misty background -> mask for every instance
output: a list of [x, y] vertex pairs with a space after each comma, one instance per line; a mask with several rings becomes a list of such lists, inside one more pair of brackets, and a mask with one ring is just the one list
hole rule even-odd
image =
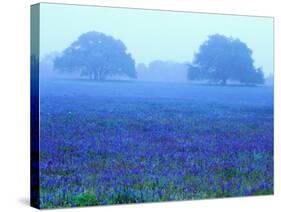
[[207, 40], [209, 35], [217, 33], [230, 37], [238, 38], [245, 42], [253, 52], [254, 65], [258, 67], [262, 67], [266, 80], [266, 84], [272, 84], [273, 80], [273, 18], [224, 15], [193, 13], [164, 11], [112, 8], [54, 4], [43, 3], [40, 9], [40, 27], [41, 31], [40, 38], [40, 68], [42, 77], [76, 77], [80, 74], [64, 75], [58, 75], [53, 68], [53, 60], [82, 34], [92, 30], [101, 32], [112, 36], [116, 39], [120, 39], [125, 45], [127, 50], [135, 61], [135, 65], [138, 77], [137, 80], [150, 81], [181, 82], [187, 81], [187, 63], [192, 62], [195, 53], [198, 52], [200, 45]]

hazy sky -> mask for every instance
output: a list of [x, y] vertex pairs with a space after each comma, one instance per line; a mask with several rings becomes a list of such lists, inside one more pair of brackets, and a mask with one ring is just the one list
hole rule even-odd
[[178, 62], [192, 61], [194, 52], [198, 51], [200, 44], [206, 40], [208, 35], [217, 33], [238, 38], [247, 44], [253, 51], [253, 56], [256, 66], [262, 66], [266, 74], [273, 72], [273, 18], [220, 15], [193, 13], [142, 10], [130, 9], [119, 9], [89, 6], [83, 6], [41, 3], [40, 26], [41, 30], [40, 44], [41, 56], [56, 51], [62, 51], [78, 38], [80, 34], [90, 31], [99, 31], [113, 36], [123, 41], [127, 48], [137, 63], [143, 62], [147, 64], [153, 60], [171, 60]]

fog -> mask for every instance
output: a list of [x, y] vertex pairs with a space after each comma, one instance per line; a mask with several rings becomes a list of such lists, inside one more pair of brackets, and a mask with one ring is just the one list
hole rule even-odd
[[[254, 65], [257, 67], [262, 67], [266, 77], [271, 77], [273, 73], [273, 18], [207, 14], [143, 10], [98, 7], [56, 4], [42, 3], [40, 10], [40, 62], [41, 77], [80, 77], [77, 73], [70, 76], [56, 73], [53, 69], [53, 60], [57, 56], [83, 33], [91, 31], [96, 31], [104, 33], [122, 41], [135, 61], [135, 65], [138, 77], [136, 80], [147, 81], [156, 81], [179, 82], [187, 81], [187, 74], [185, 68], [185, 64], [192, 61], [195, 53], [198, 52], [200, 45], [207, 40], [209, 35], [218, 33], [230, 37], [237, 38], [246, 43], [253, 52]], [[125, 77], [111, 77], [119, 79]]]
[[[273, 19], [265, 18], [140, 10], [52, 4], [42, 3], [41, 7], [40, 22], [40, 57], [31, 54], [31, 100], [32, 156], [33, 190], [40, 208], [46, 208], [133, 203], [259, 195], [273, 195], [274, 97], [274, 87], [262, 84], [273, 85]], [[32, 53], [36, 52], [33, 44]]]

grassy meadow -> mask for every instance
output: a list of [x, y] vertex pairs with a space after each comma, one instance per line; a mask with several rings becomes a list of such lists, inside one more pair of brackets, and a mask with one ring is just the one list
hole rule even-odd
[[40, 206], [44, 208], [131, 203], [227, 197], [273, 194], [273, 88], [264, 86], [248, 87], [230, 86], [192, 85], [185, 83], [119, 82], [98, 82], [83, 80], [63, 80], [41, 81], [40, 88]]

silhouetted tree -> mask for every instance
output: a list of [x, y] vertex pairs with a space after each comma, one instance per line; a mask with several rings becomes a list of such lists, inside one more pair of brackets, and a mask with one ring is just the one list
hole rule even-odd
[[56, 58], [54, 62], [54, 68], [63, 71], [69, 72], [76, 71], [80, 71], [81, 75], [87, 76], [91, 79], [100, 80], [105, 80], [107, 76], [120, 75], [124, 75], [132, 78], [136, 78], [135, 63], [130, 54], [126, 52], [126, 48], [122, 41], [114, 39], [112, 36], [109, 36], [99, 32], [92, 31], [81, 35], [80, 37], [67, 48], [63, 52], [61, 56]]
[[196, 53], [193, 62], [190, 64], [188, 64], [188, 78], [191, 80], [199, 80], [208, 79], [222, 84], [226, 84], [228, 80], [235, 80], [247, 84], [260, 84], [264, 83], [264, 78], [262, 68], [255, 68], [253, 64], [252, 54], [252, 50], [248, 48], [246, 44], [242, 42], [238, 39], [229, 38], [218, 34], [209, 36], [208, 40], [201, 45], [198, 53]]

